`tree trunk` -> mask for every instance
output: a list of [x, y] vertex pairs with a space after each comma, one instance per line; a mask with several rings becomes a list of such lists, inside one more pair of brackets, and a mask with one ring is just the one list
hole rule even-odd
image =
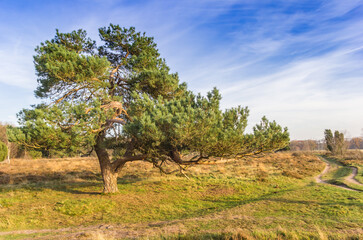
[[94, 148], [98, 157], [99, 162], [102, 176], [104, 185], [103, 193], [114, 193], [118, 192], [117, 179], [118, 175], [118, 171], [115, 170], [110, 161], [109, 156], [106, 150], [103, 145], [104, 134], [100, 134], [97, 138], [95, 148]]
[[118, 192], [118, 188], [117, 183], [118, 173], [113, 172], [112, 169], [104, 168], [100, 170], [101, 171], [103, 179], [104, 186], [103, 193], [107, 194], [110, 193], [114, 193]]
[[132, 152], [133, 144], [129, 146], [126, 152], [124, 157], [118, 159], [112, 162], [111, 162], [108, 154], [104, 145], [105, 133], [101, 133], [97, 136], [96, 143], [94, 149], [97, 155], [99, 162], [102, 176], [104, 185], [103, 193], [114, 193], [118, 192], [117, 180], [118, 174], [124, 166], [126, 162], [129, 162], [143, 160], [148, 156], [144, 155], [140, 155], [132, 156]]

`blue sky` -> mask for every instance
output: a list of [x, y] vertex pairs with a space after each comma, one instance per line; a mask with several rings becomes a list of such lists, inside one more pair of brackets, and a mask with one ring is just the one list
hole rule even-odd
[[181, 80], [186, 82], [192, 91], [205, 93], [215, 86], [222, 92], [222, 107], [227, 108], [239, 105], [250, 107], [250, 125], [254, 125], [264, 115], [289, 128], [292, 139], [322, 139], [324, 129], [328, 128], [345, 131], [348, 137], [361, 136], [363, 132], [363, 0], [310, 0], [259, 1], [247, 0], [240, 1], [228, 0], [171, 1], [163, 0], [154, 1], [81, 0], [65, 1], [16, 0], [0, 0], [0, 121], [16, 123], [16, 113], [32, 104], [39, 102], [34, 96], [33, 91], [37, 86], [32, 57], [36, 46], [41, 42], [52, 38], [57, 27], [62, 33], [81, 28], [86, 30], [92, 38], [98, 39], [97, 29], [112, 23], [127, 27], [131, 26], [154, 37], [162, 56], [174, 72], [178, 72]]

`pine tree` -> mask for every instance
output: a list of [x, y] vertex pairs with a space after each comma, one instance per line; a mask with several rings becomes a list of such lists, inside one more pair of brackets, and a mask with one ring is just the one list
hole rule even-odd
[[[187, 165], [203, 163], [213, 156], [238, 158], [267, 151], [276, 151], [289, 145], [289, 135], [287, 129], [283, 129], [275, 122], [270, 122], [265, 118], [256, 126], [251, 134], [244, 133], [247, 124], [248, 108], [238, 107], [222, 111], [220, 105], [221, 96], [215, 88], [204, 97], [188, 91], [185, 83], [179, 83], [178, 74], [172, 73], [160, 55], [152, 38], [143, 33], [136, 32], [134, 27], [124, 28], [112, 24], [108, 27], [100, 28], [99, 33], [103, 45], [97, 47], [95, 41], [88, 38], [85, 31], [81, 30], [61, 34], [57, 29], [55, 38], [40, 44], [37, 48], [34, 59], [38, 80], [38, 86], [35, 92], [38, 97], [48, 101], [29, 110], [23, 110], [19, 115], [23, 134], [14, 134], [14, 139], [20, 139], [31, 146], [70, 147], [91, 146], [97, 154], [104, 183], [104, 193], [117, 192], [117, 175], [128, 161], [148, 161], [165, 173], [164, 164], [169, 161], [175, 164], [183, 171]], [[180, 153], [186, 150], [194, 154], [188, 158]], [[111, 157], [107, 150], [112, 148], [116, 154]]]
[[332, 132], [330, 129], [326, 129], [324, 133], [325, 137], [326, 145], [328, 151], [333, 152], [334, 150], [334, 140]]

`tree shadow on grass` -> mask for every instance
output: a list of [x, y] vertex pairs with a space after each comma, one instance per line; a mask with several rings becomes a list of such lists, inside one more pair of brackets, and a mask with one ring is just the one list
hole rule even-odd
[[294, 188], [290, 189], [280, 190], [275, 191], [265, 194], [261, 194], [259, 197], [247, 199], [242, 199], [237, 196], [230, 196], [232, 197], [227, 196], [221, 199], [205, 199], [205, 201], [215, 202], [222, 203], [230, 208], [231, 208], [252, 203], [271, 199], [271, 198], [285, 193], [292, 192], [298, 190], [298, 188]]
[[[42, 191], [45, 189], [75, 194], [80, 194], [97, 195], [102, 194], [103, 184], [101, 174], [90, 171], [66, 171], [62, 172], [55, 172], [40, 174], [8, 174], [0, 171], [0, 192], [7, 192], [16, 189], [23, 189], [33, 191]], [[135, 175], [126, 175], [118, 179], [118, 184], [132, 184], [143, 180]], [[93, 191], [94, 188], [98, 189]]]
[[359, 199], [351, 196], [347, 197], [347, 201], [352, 201], [348, 202], [329, 200], [322, 200], [318, 201], [312, 200], [297, 200], [287, 199], [282, 197], [287, 193], [301, 190], [305, 188], [311, 187], [311, 185], [307, 185], [303, 187], [274, 191], [266, 194], [262, 194], [261, 196], [255, 198], [249, 199], [240, 199], [234, 196], [230, 197], [226, 197], [221, 199], [205, 199], [205, 201], [210, 201], [214, 202], [223, 203], [223, 205], [228, 206], [227, 208], [231, 208], [252, 203], [255, 203], [261, 201], [278, 202], [282, 204], [301, 204], [309, 206], [313, 204], [317, 204], [320, 206], [336, 206], [340, 205], [345, 206], [350, 206], [363, 207], [363, 204], [354, 200]]
[[145, 180], [136, 175], [130, 174], [129, 174], [118, 178], [118, 184], [132, 184], [138, 182]]
[[0, 172], [0, 185], [22, 185], [30, 183], [40, 183], [56, 181], [71, 182], [77, 182], [87, 180], [91, 181], [94, 180], [99, 180], [100, 178], [99, 174], [97, 174], [91, 171], [60, 171], [58, 172], [47, 172], [38, 174], [26, 173], [28, 174], [20, 173], [16, 173], [14, 174], [10, 173]]

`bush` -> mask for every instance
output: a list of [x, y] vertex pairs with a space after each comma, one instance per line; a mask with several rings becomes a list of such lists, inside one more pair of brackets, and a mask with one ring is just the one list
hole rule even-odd
[[4, 161], [6, 158], [8, 154], [8, 149], [5, 143], [4, 143], [0, 141], [0, 162]]
[[42, 153], [41, 151], [31, 150], [29, 151], [28, 152], [29, 156], [33, 159], [43, 158], [42, 157]]

